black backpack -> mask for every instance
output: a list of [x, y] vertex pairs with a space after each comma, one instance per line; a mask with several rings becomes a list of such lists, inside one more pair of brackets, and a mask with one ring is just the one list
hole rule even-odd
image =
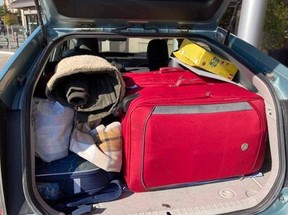
[[[107, 172], [103, 170], [74, 153], [70, 152], [68, 156], [62, 159], [50, 162], [43, 162], [40, 158], [36, 158], [36, 182], [38, 190], [43, 199], [53, 208], [59, 211], [67, 213], [80, 214], [91, 211], [91, 205], [97, 203], [111, 201], [119, 198], [122, 193], [122, 187], [120, 181], [116, 179], [118, 173], [111, 172]], [[89, 207], [83, 207], [83, 205], [88, 205]]]

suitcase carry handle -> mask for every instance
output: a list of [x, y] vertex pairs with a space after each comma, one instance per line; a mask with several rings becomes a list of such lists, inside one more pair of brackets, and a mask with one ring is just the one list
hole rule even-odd
[[[134, 93], [132, 94], [127, 96], [123, 98], [122, 102], [119, 104], [116, 112], [120, 115], [127, 113], [128, 108], [130, 104], [132, 101], [140, 96], [138, 93]], [[197, 78], [190, 79], [186, 79], [181, 76], [180, 76], [178, 80], [174, 83], [176, 84], [168, 85], [168, 86], [172, 88], [173, 87], [178, 87], [188, 85], [193, 85], [199, 81], [199, 79]], [[210, 97], [211, 93], [211, 92], [208, 91], [203, 94], [203, 95], [195, 97], [195, 98]], [[207, 84], [205, 81], [204, 84]], [[200, 83], [203, 84], [203, 82]], [[159, 99], [158, 97], [157, 99]]]
[[200, 79], [201, 82], [199, 83], [204, 84], [206, 84], [206, 82], [203, 82], [202, 79], [198, 78], [186, 79], [188, 78], [183, 78], [183, 76], [180, 76], [178, 80], [174, 83], [176, 84], [172, 84], [168, 86], [171, 87], [177, 87], [187, 85], [193, 85], [197, 83], [198, 81], [198, 84]]
[[162, 67], [158, 69], [160, 70], [155, 73], [170, 73], [181, 72], [185, 71], [183, 68], [179, 67]]

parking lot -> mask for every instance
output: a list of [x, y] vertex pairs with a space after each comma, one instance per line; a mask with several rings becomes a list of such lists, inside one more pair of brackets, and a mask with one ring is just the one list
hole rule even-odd
[[25, 38], [24, 36], [20, 34], [16, 37], [11, 34], [7, 34], [5, 35], [1, 34], [0, 37], [0, 71], [6, 63], [10, 58], [23, 42], [24, 42]]
[[0, 70], [3, 68], [6, 63], [14, 53], [15, 52], [7, 51], [1, 51], [0, 49]]

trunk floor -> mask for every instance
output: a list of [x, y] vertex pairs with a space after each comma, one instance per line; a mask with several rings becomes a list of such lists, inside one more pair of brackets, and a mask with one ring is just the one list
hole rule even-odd
[[134, 193], [125, 188], [124, 187], [124, 192], [120, 199], [113, 202], [101, 203], [94, 205], [95, 209], [92, 214], [148, 214], [152, 215], [161, 214], [169, 215], [182, 214], [214, 214], [218, 212], [238, 210], [254, 206], [258, 203], [253, 196], [259, 193], [269, 177], [270, 173], [266, 172], [260, 177], [255, 177], [253, 178], [247, 177], [240, 179], [236, 179], [206, 184], [192, 186], [174, 189], [170, 189], [158, 191], [138, 193]]

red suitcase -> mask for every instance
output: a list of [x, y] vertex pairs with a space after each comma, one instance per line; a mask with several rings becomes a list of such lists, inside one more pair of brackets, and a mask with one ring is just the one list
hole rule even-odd
[[[185, 76], [187, 81], [182, 85], [165, 83], [165, 75], [162, 74], [163, 81], [157, 84], [142, 84], [139, 74], [129, 74], [130, 81], [135, 76], [134, 81], [138, 88], [131, 91], [138, 96], [131, 101], [122, 122], [124, 143], [124, 161], [123, 172], [128, 187], [135, 192], [159, 189], [213, 180], [246, 175], [256, 172], [262, 167], [265, 151], [265, 143], [267, 132], [264, 103], [262, 98], [256, 94], [234, 84], [216, 81], [203, 80], [195, 84], [191, 79], [197, 78], [195, 74], [188, 72]], [[142, 76], [151, 76], [151, 80], [160, 74], [151, 72]], [[177, 75], [175, 79], [179, 80]]]
[[[125, 81], [126, 87], [126, 88], [131, 89], [135, 89], [136, 86], [141, 87], [147, 87], [164, 85], [168, 85], [172, 86], [189, 84], [198, 84], [205, 83], [205, 77], [201, 77], [191, 72], [180, 67], [164, 67], [157, 70], [159, 71], [154, 71], [142, 73], [126, 73], [123, 77]], [[214, 80], [210, 79], [211, 83]]]

